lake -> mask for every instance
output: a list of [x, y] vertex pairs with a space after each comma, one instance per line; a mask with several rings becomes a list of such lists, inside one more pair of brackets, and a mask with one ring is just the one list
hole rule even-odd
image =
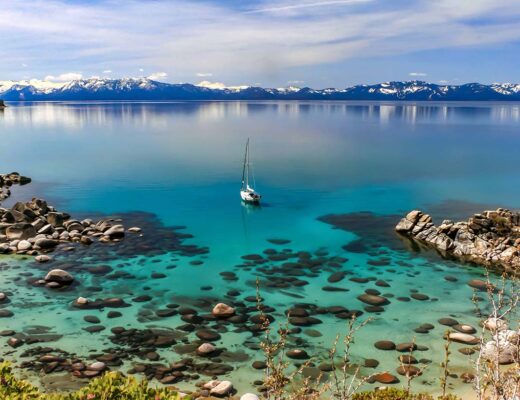
[[[157, 309], [190, 307], [203, 315], [221, 300], [254, 314], [257, 277], [260, 283], [260, 293], [277, 323], [285, 324], [285, 310], [302, 302], [322, 322], [291, 333], [288, 347], [303, 348], [314, 357], [314, 366], [327, 361], [327, 352], [337, 333], [345, 333], [347, 321], [326, 308], [336, 306], [364, 312], [360, 319], [373, 318], [363, 329], [354, 347], [352, 361], [364, 365], [366, 358], [379, 361], [377, 368], [361, 367], [364, 374], [387, 370], [396, 375], [399, 353], [375, 349], [374, 342], [385, 339], [398, 343], [415, 341], [425, 347], [414, 356], [429, 366], [411, 386], [437, 394], [446, 327], [436, 321], [446, 316], [477, 327], [468, 280], [484, 275], [482, 269], [441, 259], [435, 252], [412, 248], [391, 229], [411, 209], [422, 209], [440, 223], [444, 219], [467, 219], [472, 213], [499, 207], [519, 209], [520, 103], [463, 103], [266, 102], [66, 103], [12, 103], [0, 113], [0, 172], [17, 171], [32, 178], [34, 183], [13, 190], [13, 197], [3, 205], [40, 196], [76, 217], [111, 215], [149, 227], [143, 234], [157, 243], [149, 248], [128, 246], [115, 256], [99, 245], [55, 254], [55, 260], [43, 266], [19, 257], [1, 258], [2, 290], [16, 293], [9, 307], [17, 317], [2, 321], [3, 329], [64, 335], [45, 345], [82, 357], [118, 347], [111, 339], [111, 327], [172, 329], [187, 323], [179, 314], [158, 318]], [[214, 343], [227, 350], [217, 361], [234, 368], [225, 374], [241, 392], [250, 390], [263, 373], [250, 367], [253, 361], [263, 359], [257, 348], [261, 336], [244, 326], [204, 321], [223, 336]], [[29, 285], [26, 279], [67, 264], [80, 283], [72, 290], [58, 293]], [[244, 206], [239, 197], [245, 142], [250, 138], [256, 189], [264, 196], [261, 207]], [[69, 304], [79, 296], [91, 298], [122, 297], [130, 303], [118, 318], [107, 318], [107, 310], [72, 310]], [[177, 347], [156, 349], [162, 363], [194, 356], [188, 345], [198, 342], [194, 332], [181, 332]], [[449, 383], [460, 394], [471, 389], [459, 377], [471, 369], [470, 358], [455, 350], [466, 346], [453, 343], [451, 372], [460, 375]], [[368, 312], [356, 297], [368, 289], [376, 289], [391, 300], [384, 310]], [[33, 344], [13, 350], [0, 341], [0, 357], [18, 360]], [[85, 315], [97, 315], [106, 331], [86, 333]], [[123, 372], [147, 358], [127, 351], [121, 358]], [[111, 275], [93, 274], [89, 268], [109, 265]], [[413, 330], [427, 322], [435, 326], [425, 334]], [[181, 388], [191, 388], [197, 379], [175, 383]], [[150, 295], [151, 301], [135, 302], [132, 297]], [[426, 301], [409, 298], [413, 293], [426, 294]], [[343, 279], [330, 283], [328, 277], [337, 272]], [[178, 239], [181, 247], [169, 246]]]

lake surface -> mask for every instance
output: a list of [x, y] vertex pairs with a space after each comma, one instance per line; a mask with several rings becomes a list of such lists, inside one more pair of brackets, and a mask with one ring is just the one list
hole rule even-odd
[[[215, 302], [240, 303], [256, 293], [255, 280], [259, 277], [261, 294], [279, 324], [285, 321], [284, 313], [291, 305], [308, 302], [320, 307], [342, 306], [350, 310], [363, 310], [365, 305], [355, 298], [367, 289], [377, 289], [392, 300], [381, 313], [365, 312], [361, 318], [372, 317], [354, 346], [353, 363], [376, 358], [380, 363], [376, 369], [362, 368], [364, 374], [387, 370], [396, 375], [398, 352], [375, 350], [373, 343], [384, 338], [398, 343], [414, 341], [429, 348], [415, 356], [430, 364], [422, 376], [412, 382], [417, 389], [437, 393], [445, 327], [436, 322], [446, 316], [477, 327], [468, 280], [482, 275], [481, 269], [440, 259], [434, 252], [413, 250], [390, 229], [405, 212], [418, 208], [432, 215], [437, 223], [447, 218], [468, 218], [471, 213], [497, 207], [520, 208], [520, 104], [467, 103], [443, 104], [312, 102], [230, 102], [102, 103], [70, 103], [12, 104], [0, 114], [0, 172], [16, 171], [33, 178], [33, 184], [16, 189], [6, 205], [38, 195], [77, 217], [114, 215], [153, 226], [183, 226], [182, 243], [204, 250], [194, 254], [170, 249], [165, 242], [164, 252], [127, 251], [114, 258], [99, 250], [57, 253], [53, 262], [44, 266], [18, 258], [2, 258], [2, 290], [16, 293], [9, 307], [17, 317], [2, 321], [2, 328], [23, 331], [42, 325], [64, 337], [49, 345], [83, 357], [115, 346], [108, 340], [113, 326], [174, 328], [184, 323], [178, 315], [161, 319], [153, 313], [171, 303], [207, 312]], [[263, 376], [250, 363], [263, 357], [254, 349], [259, 340], [249, 330], [228, 326], [218, 326], [223, 338], [215, 343], [230, 350], [226, 362], [235, 369], [227, 376], [241, 392], [252, 389], [254, 380]], [[316, 313], [321, 322], [291, 336], [290, 346], [307, 349], [317, 365], [326, 360], [327, 352], [337, 333], [344, 333], [347, 321], [329, 313]], [[57, 293], [28, 285], [23, 272], [42, 277], [49, 268], [69, 263], [80, 284], [71, 291]], [[261, 207], [243, 206], [239, 197], [244, 145], [250, 137], [256, 185], [265, 199]], [[119, 319], [106, 319], [107, 310], [72, 311], [69, 303], [80, 295], [88, 298], [122, 296], [131, 304]], [[96, 314], [107, 329], [96, 334], [85, 333], [83, 316]], [[452, 373], [470, 371], [470, 358], [453, 350]], [[284, 278], [284, 264], [310, 258], [316, 263], [296, 277], [292, 265]], [[127, 272], [111, 278], [90, 273], [85, 266], [108, 265], [115, 271]], [[160, 349], [160, 363], [186, 357], [171, 349]], [[456, 377], [450, 384], [461, 394], [471, 387]], [[436, 327], [425, 335], [413, 332], [422, 323], [432, 323]], [[398, 301], [416, 292], [428, 295], [428, 300]], [[348, 275], [336, 284], [326, 278], [341, 270]], [[153, 300], [145, 303], [131, 302], [132, 297], [148, 294]], [[5, 357], [15, 359], [31, 346], [26, 345]], [[263, 255], [259, 263], [242, 257], [250, 254]], [[121, 368], [126, 371], [137, 359], [127, 358]], [[329, 214], [342, 214], [342, 219], [318, 219]], [[335, 286], [349, 291], [323, 291], [324, 286]], [[184, 341], [193, 342], [197, 337], [189, 332]], [[284, 239], [291, 242], [276, 244], [267, 239]], [[8, 351], [2, 339], [0, 357]], [[456, 276], [457, 282], [445, 280], [445, 275]], [[384, 280], [389, 286], [375, 285], [376, 280]], [[167, 276], [152, 280], [153, 272]], [[352, 282], [352, 278], [369, 278], [364, 282]], [[194, 381], [176, 385], [191, 388]], [[306, 282], [293, 286], [291, 278]], [[330, 222], [342, 224], [338, 230]]]

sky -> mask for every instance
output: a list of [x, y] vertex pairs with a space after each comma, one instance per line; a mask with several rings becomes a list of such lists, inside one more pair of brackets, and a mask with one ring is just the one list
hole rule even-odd
[[337, 87], [397, 80], [422, 80], [436, 83], [459, 84], [470, 82], [520, 82], [520, 0], [128, 0], [2, 0], [0, 11], [0, 80], [44, 79], [56, 82], [93, 77], [146, 77], [165, 82], [210, 83], [214, 85], [255, 85], [267, 87], [306, 86], [317, 88]]

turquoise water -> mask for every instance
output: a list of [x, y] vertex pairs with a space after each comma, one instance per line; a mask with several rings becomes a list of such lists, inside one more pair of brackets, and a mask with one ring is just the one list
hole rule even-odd
[[[326, 307], [336, 305], [362, 310], [364, 305], [355, 298], [366, 289], [375, 288], [394, 297], [409, 296], [412, 289], [428, 295], [431, 300], [403, 302], [392, 299], [383, 313], [376, 313], [355, 345], [354, 362], [370, 357], [381, 361], [377, 371], [387, 370], [395, 374], [398, 353], [375, 350], [373, 343], [384, 338], [403, 343], [414, 339], [430, 348], [419, 356], [432, 362], [423, 375], [414, 381], [417, 388], [437, 392], [444, 328], [435, 322], [442, 317], [453, 316], [461, 322], [477, 325], [467, 281], [482, 274], [480, 269], [443, 260], [431, 252], [412, 253], [392, 232], [391, 225], [404, 213], [416, 207], [430, 213], [439, 221], [445, 218], [466, 218], [473, 212], [492, 207], [519, 208], [520, 196], [518, 153], [520, 148], [520, 104], [404, 104], [260, 102], [170, 103], [73, 103], [13, 104], [0, 114], [0, 171], [16, 170], [33, 178], [33, 184], [18, 189], [10, 201], [30, 199], [35, 193], [74, 215], [124, 215], [136, 211], [152, 213], [166, 226], [185, 226], [182, 232], [194, 235], [182, 243], [208, 248], [210, 252], [193, 257], [166, 250], [164, 254], [120, 254], [115, 260], [98, 251], [57, 254], [57, 262], [73, 262], [79, 285], [72, 292], [54, 293], [27, 285], [19, 273], [28, 272], [40, 277], [52, 264], [37, 267], [31, 260], [4, 259], [2, 291], [16, 292], [9, 307], [17, 317], [0, 321], [4, 329], [25, 330], [32, 325], [44, 325], [65, 336], [51, 345], [82, 356], [108, 347], [111, 326], [139, 327], [154, 326], [173, 328], [183, 323], [178, 316], [160, 320], [141, 317], [172, 302], [185, 306], [199, 305], [202, 296], [210, 302], [237, 301], [255, 294], [254, 280], [260, 276], [263, 296], [278, 322], [284, 322], [283, 312], [292, 304], [306, 302]], [[338, 268], [354, 276], [384, 279], [390, 287], [374, 287], [374, 281], [356, 283], [346, 279], [334, 285], [326, 280], [338, 267], [327, 265], [302, 277], [308, 285], [283, 289], [266, 288], [269, 278], [260, 267], [243, 265], [242, 255], [260, 254], [269, 247], [349, 259]], [[262, 375], [249, 366], [261, 355], [243, 347], [243, 342], [255, 341], [250, 332], [235, 332], [229, 328], [218, 344], [234, 351], [244, 351], [249, 359], [232, 363], [236, 370], [228, 376], [242, 392]], [[105, 319], [106, 311], [71, 311], [67, 304], [79, 295], [106, 297], [118, 295], [126, 299], [145, 293], [154, 299], [121, 310], [123, 317], [112, 320]], [[251, 137], [256, 184], [265, 199], [261, 208], [244, 207], [239, 200], [241, 165], [246, 138]], [[306, 349], [321, 361], [336, 334], [345, 330], [346, 321], [329, 314], [318, 316], [324, 323], [311, 326], [323, 336], [298, 335]], [[130, 273], [132, 277], [110, 280], [90, 273], [80, 266], [102, 264]], [[358, 228], [337, 229], [317, 218], [329, 214], [352, 214]], [[84, 331], [83, 315], [99, 315], [106, 330], [93, 335]], [[470, 370], [469, 358], [454, 351], [453, 373]], [[412, 330], [425, 321], [436, 325], [429, 334], [416, 334]], [[371, 244], [360, 251], [342, 247], [360, 238]], [[179, 359], [175, 351], [161, 349], [162, 362]], [[321, 289], [328, 284], [348, 288], [349, 292], [326, 292]], [[270, 237], [288, 239], [290, 243], [278, 246], [267, 241]], [[469, 386], [454, 378], [452, 383], [461, 394]], [[222, 271], [235, 272], [237, 281], [222, 280]], [[229, 289], [238, 289], [241, 295], [233, 300], [225, 296]], [[381, 218], [380, 230], [363, 227]], [[149, 279], [152, 271], [166, 274], [165, 279]], [[367, 220], [354, 214], [363, 211], [374, 213]], [[13, 358], [30, 347], [25, 345], [7, 357]], [[456, 275], [458, 282], [445, 281], [444, 275]], [[134, 360], [128, 359], [122, 369], [128, 368]], [[102, 288], [93, 294], [88, 287]], [[383, 263], [367, 263], [385, 258]]]

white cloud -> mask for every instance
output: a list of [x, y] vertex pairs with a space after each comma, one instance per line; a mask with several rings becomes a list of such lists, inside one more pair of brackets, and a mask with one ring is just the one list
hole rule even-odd
[[306, 83], [302, 80], [291, 80], [286, 82], [288, 83], [286, 84], [292, 85], [296, 85]]
[[206, 80], [198, 83], [196, 86], [204, 87], [212, 89], [220, 89], [218, 90], [227, 89], [238, 90], [245, 89], [251, 86], [247, 85], [228, 86], [221, 82], [211, 82]]
[[140, 72], [144, 72], [144, 69], [143, 68], [139, 68], [139, 70]]
[[285, 11], [290, 11], [305, 8], [310, 8], [330, 6], [346, 5], [350, 4], [370, 2], [374, 0], [332, 0], [328, 1], [324, 1], [305, 3], [305, 2], [297, 4], [291, 4], [279, 6], [260, 8], [247, 11], [245, 13], [269, 13]]
[[305, 67], [373, 56], [397, 56], [418, 51], [452, 48], [481, 48], [520, 41], [520, 8], [517, 0], [420, 0], [396, 2], [390, 8], [381, 1], [361, 2], [305, 0], [263, 0], [256, 12], [246, 13], [229, 5], [237, 2], [220, 2], [177, 0], [154, 0], [152, 8], [147, 1], [118, 0], [86, 2], [62, 0], [15, 0], [2, 2], [0, 16], [0, 36], [3, 40], [0, 50], [0, 72], [16, 74], [18, 69], [9, 70], [9, 65], [30, 64], [32, 74], [60, 69], [79, 70], [93, 74], [107, 65], [121, 73], [131, 75], [135, 65], [146, 65], [149, 71], [176, 71], [177, 76], [193, 76], [193, 71], [224, 71], [224, 79], [247, 71], [251, 80], [272, 81], [292, 68]]
[[28, 65], [24, 63], [23, 63], [20, 65], [24, 68], [28, 67]]
[[439, 80], [439, 83], [442, 84], [447, 84], [450, 82], [447, 80]]
[[81, 73], [69, 72], [68, 73], [64, 73], [57, 76], [49, 75], [48, 75], [43, 79], [46, 81], [61, 82], [65, 82], [69, 81], [82, 79], [83, 75]]
[[226, 85], [224, 83], [220, 82], [211, 82], [206, 80], [198, 83], [196, 86], [204, 87], [212, 89], [225, 89], [226, 87]]
[[200, 72], [196, 73], [196, 76], [199, 77], [209, 77], [213, 76], [213, 73], [207, 72]]
[[409, 76], [414, 77], [426, 77], [427, 75], [427, 73], [421, 72], [411, 72], [410, 71]]
[[168, 75], [166, 72], [155, 72], [148, 76], [148, 79], [154, 80], [158, 80], [165, 79], [169, 76]]
[[112, 70], [108, 69], [101, 72], [104, 74], [111, 74], [112, 72]]

